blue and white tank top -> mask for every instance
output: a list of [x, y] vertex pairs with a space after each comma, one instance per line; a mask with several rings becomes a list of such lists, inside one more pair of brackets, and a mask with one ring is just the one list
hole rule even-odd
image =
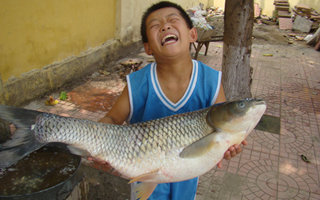
[[189, 85], [182, 98], [178, 102], [174, 103], [169, 100], [163, 92], [158, 81], [156, 70], [158, 64], [154, 63], [149, 64], [142, 69], [128, 75], [127, 78], [127, 82], [129, 94], [130, 108], [130, 114], [128, 120], [129, 123], [133, 123], [146, 121], [168, 116], [197, 110], [208, 107], [214, 104], [218, 95], [221, 83], [221, 72], [213, 69], [199, 61], [193, 60], [193, 69]]

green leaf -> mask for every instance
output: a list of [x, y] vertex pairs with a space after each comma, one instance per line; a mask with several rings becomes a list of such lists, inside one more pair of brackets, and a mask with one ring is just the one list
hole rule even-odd
[[67, 100], [68, 97], [66, 92], [64, 91], [63, 90], [60, 94], [60, 100]]

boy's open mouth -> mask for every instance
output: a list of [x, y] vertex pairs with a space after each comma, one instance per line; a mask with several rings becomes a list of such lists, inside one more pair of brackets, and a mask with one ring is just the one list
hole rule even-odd
[[178, 37], [176, 35], [170, 34], [168, 35], [167, 35], [162, 39], [161, 43], [162, 47], [163, 45], [172, 43], [177, 41], [178, 39]]

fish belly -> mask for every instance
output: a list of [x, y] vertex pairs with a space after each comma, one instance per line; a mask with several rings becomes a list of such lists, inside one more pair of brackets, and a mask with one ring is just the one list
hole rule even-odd
[[226, 142], [221, 142], [206, 153], [200, 156], [192, 158], [181, 158], [179, 155], [182, 150], [181, 149], [173, 150], [169, 152], [159, 152], [156, 154], [151, 155], [135, 161], [130, 165], [128, 165], [121, 170], [122, 174], [124, 174], [130, 179], [140, 176], [144, 174], [153, 173], [152, 176], [148, 176], [148, 178], [143, 180], [143, 182], [161, 183], [176, 182], [182, 181], [194, 178], [204, 174], [212, 169], [223, 157], [225, 151], [229, 148], [230, 144]]

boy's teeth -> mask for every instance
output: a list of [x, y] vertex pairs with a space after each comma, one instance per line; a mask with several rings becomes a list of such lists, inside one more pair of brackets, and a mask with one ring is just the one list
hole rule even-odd
[[169, 43], [176, 41], [177, 41], [177, 37], [174, 35], [169, 35], [165, 36], [162, 40], [162, 45], [163, 45], [168, 42], [171, 42]]

